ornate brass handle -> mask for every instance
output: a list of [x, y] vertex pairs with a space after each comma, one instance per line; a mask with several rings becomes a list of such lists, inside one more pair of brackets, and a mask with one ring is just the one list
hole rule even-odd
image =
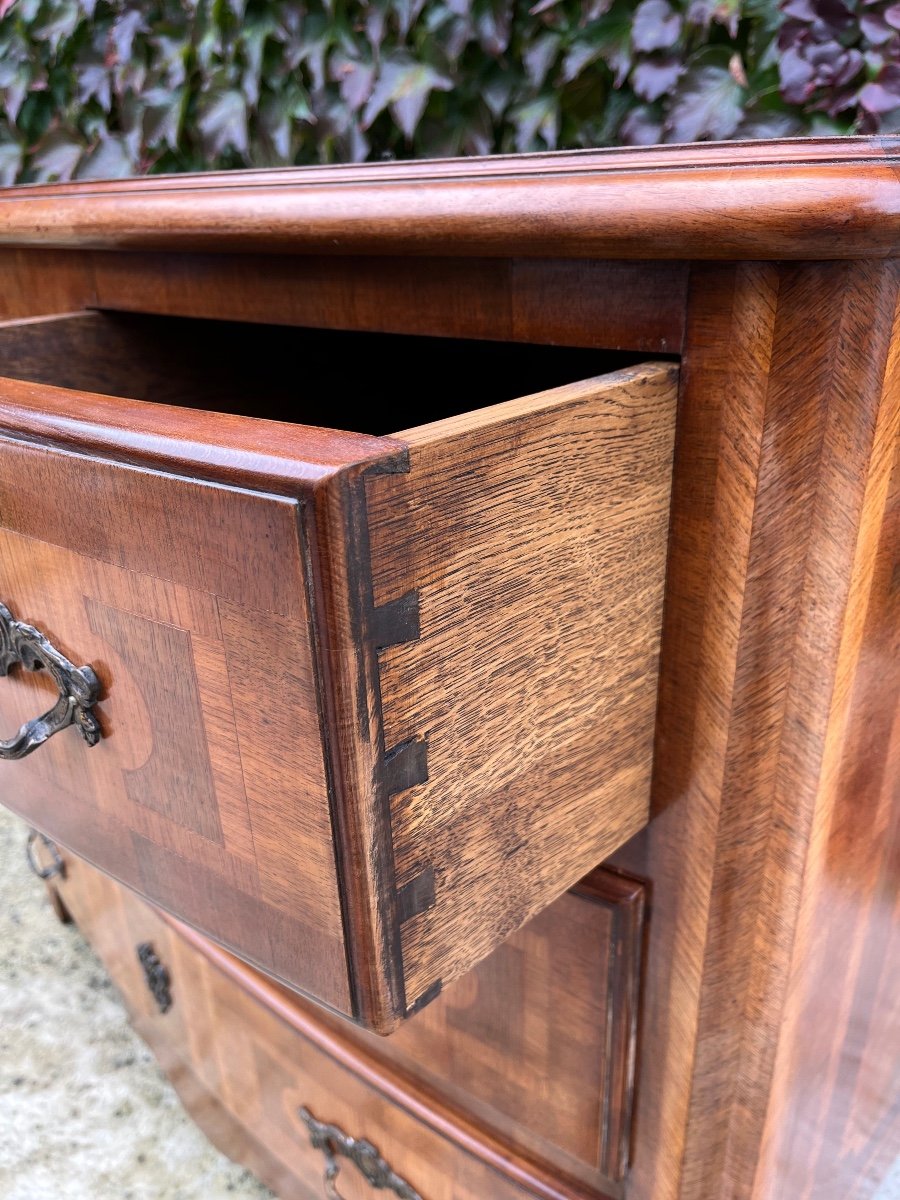
[[320, 1122], [304, 1107], [299, 1110], [299, 1115], [308, 1130], [313, 1147], [321, 1151], [325, 1157], [324, 1181], [327, 1200], [342, 1200], [335, 1182], [340, 1170], [339, 1157], [344, 1157], [354, 1164], [373, 1189], [393, 1192], [401, 1200], [423, 1200], [416, 1191], [393, 1171], [371, 1143], [365, 1140], [352, 1138], [336, 1126]]
[[59, 692], [58, 700], [46, 713], [25, 723], [13, 738], [0, 741], [0, 759], [19, 759], [31, 753], [57, 732], [74, 723], [89, 747], [95, 745], [100, 737], [100, 724], [91, 710], [98, 699], [100, 688], [99, 680], [90, 666], [74, 667], [37, 629], [14, 619], [9, 609], [0, 602], [0, 675], [5, 676], [13, 665], [21, 664], [23, 668], [33, 671], [44, 669], [52, 676]]

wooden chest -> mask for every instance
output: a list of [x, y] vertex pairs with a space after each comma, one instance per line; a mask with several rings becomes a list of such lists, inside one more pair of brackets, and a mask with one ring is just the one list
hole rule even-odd
[[[39, 831], [38, 865], [67, 864], [53, 888], [109, 962], [139, 1024], [186, 1094], [284, 1196], [341, 1194], [364, 1200], [367, 1184], [349, 1157], [369, 1154], [369, 1188], [432, 1200], [530, 1196], [574, 1200], [882, 1200], [900, 1154], [897, 901], [900, 834], [900, 586], [898, 159], [889, 143], [841, 139], [270, 172], [21, 188], [0, 192], [0, 716], [0, 796]], [[171, 975], [173, 1006], [161, 1013], [151, 994], [156, 958]]]

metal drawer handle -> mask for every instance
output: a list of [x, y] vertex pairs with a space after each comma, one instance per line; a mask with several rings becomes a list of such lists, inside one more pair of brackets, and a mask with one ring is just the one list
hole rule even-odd
[[[29, 867], [38, 878], [46, 881], [57, 876], [65, 879], [65, 864], [54, 842], [37, 830], [32, 829], [28, 835], [26, 843], [26, 856]], [[35, 852], [35, 846], [39, 841], [50, 857], [50, 862], [42, 867]]]
[[56, 684], [60, 695], [52, 708], [42, 715], [25, 723], [13, 738], [0, 741], [0, 759], [20, 759], [31, 753], [56, 733], [74, 723], [89, 747], [95, 745], [101, 736], [99, 722], [91, 710], [99, 696], [100, 682], [90, 666], [75, 667], [37, 629], [14, 619], [8, 608], [0, 602], [0, 675], [5, 676], [16, 663], [28, 670], [46, 669]]
[[339, 1157], [344, 1157], [354, 1164], [373, 1189], [390, 1191], [402, 1200], [422, 1200], [419, 1194], [393, 1171], [371, 1143], [365, 1140], [351, 1138], [337, 1126], [320, 1122], [304, 1107], [299, 1110], [299, 1116], [308, 1130], [313, 1147], [325, 1155], [324, 1181], [327, 1200], [342, 1200], [335, 1182], [340, 1170]]
[[152, 942], [142, 942], [136, 948], [137, 956], [143, 970], [146, 983], [161, 1013], [165, 1014], [172, 1007], [171, 980], [168, 970], [161, 961], [155, 951]]

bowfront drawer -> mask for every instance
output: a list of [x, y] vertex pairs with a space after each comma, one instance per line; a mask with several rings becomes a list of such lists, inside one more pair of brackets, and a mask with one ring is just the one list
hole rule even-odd
[[[305, 335], [196, 322], [122, 321], [98, 313], [0, 326], [0, 571], [5, 679], [0, 684], [2, 800], [43, 831], [279, 979], [383, 1033], [430, 999], [644, 825], [647, 818], [677, 376], [672, 364], [644, 364], [491, 406], [484, 397], [506, 389], [469, 376], [464, 344], [441, 366], [413, 355], [402, 370], [366, 359], [354, 343], [330, 343], [331, 375], [311, 380], [293, 353], [275, 370], [278, 337], [296, 352]], [[354, 404], [376, 431], [403, 423], [394, 414], [453, 414], [390, 437], [300, 425], [303, 419], [345, 424]]]

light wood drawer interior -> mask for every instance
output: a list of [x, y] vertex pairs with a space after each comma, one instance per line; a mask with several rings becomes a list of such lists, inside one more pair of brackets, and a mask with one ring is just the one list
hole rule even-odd
[[[673, 363], [637, 363], [593, 351], [336, 333], [97, 313], [5, 324], [0, 331], [0, 593], [15, 618], [38, 627], [74, 665], [92, 664], [100, 680], [100, 742], [91, 748], [67, 728], [25, 759], [0, 764], [2, 798], [35, 825], [287, 984], [383, 1033], [416, 1011], [647, 823], [677, 381]], [[16, 669], [0, 689], [0, 718], [10, 732], [54, 699], [53, 680]]]

